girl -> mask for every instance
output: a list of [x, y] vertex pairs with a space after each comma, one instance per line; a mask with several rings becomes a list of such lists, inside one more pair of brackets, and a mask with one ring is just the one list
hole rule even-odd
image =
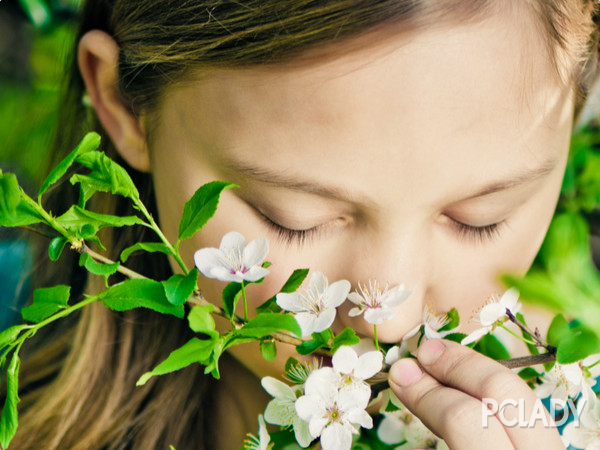
[[[241, 188], [224, 193], [216, 217], [182, 250], [190, 265], [195, 249], [217, 245], [225, 232], [239, 230], [249, 239], [270, 237], [272, 269], [264, 284], [249, 288], [249, 301], [255, 306], [270, 297], [296, 267], [322, 271], [331, 279], [365, 280], [373, 278], [408, 285], [413, 294], [378, 331], [381, 342], [396, 342], [419, 322], [426, 303], [443, 312], [455, 306], [466, 319], [498, 286], [499, 273], [527, 271], [539, 247], [555, 207], [566, 160], [571, 129], [595, 73], [597, 38], [592, 0], [487, 1], [483, 0], [181, 1], [95, 0], [84, 4], [55, 149], [67, 152], [91, 125], [104, 132], [104, 151], [125, 161], [170, 238], [175, 237], [183, 204], [201, 184], [218, 179], [237, 183]], [[189, 338], [186, 325], [142, 311], [120, 314], [90, 306], [66, 332], [64, 327], [37, 343], [23, 369], [23, 413], [14, 449], [160, 449], [172, 444], [179, 449], [237, 449], [269, 399], [257, 380], [267, 374], [278, 376], [291, 349], [267, 364], [255, 347], [237, 346], [222, 367], [222, 380], [216, 383], [195, 366], [135, 388], [137, 378]], [[522, 399], [531, 411], [536, 396], [516, 374], [466, 347], [432, 339], [418, 350], [418, 361], [402, 359], [391, 368], [390, 383], [398, 398], [453, 449], [564, 449], [555, 428], [506, 428], [497, 420], [484, 429], [481, 422], [481, 398]], [[127, 264], [156, 279], [164, 279], [172, 268], [166, 260], [144, 258]], [[360, 317], [348, 317], [349, 306], [338, 315], [334, 331], [349, 325], [364, 337], [373, 331]], [[114, 260], [124, 246], [150, 238], [114, 232], [109, 245]], [[200, 285], [205, 298], [219, 300], [222, 283], [202, 278]], [[105, 212], [128, 214], [126, 205], [103, 199], [95, 206]], [[83, 291], [95, 288], [74, 268], [66, 281]], [[56, 213], [72, 194], [65, 185], [57, 194]], [[87, 118], [81, 100], [86, 91], [93, 107]], [[461, 329], [467, 333], [478, 324], [470, 323]]]

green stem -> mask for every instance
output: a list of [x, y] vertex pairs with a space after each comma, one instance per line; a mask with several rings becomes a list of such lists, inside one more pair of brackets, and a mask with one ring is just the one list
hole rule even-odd
[[244, 320], [247, 321], [248, 321], [248, 311], [247, 300], [245, 290], [245, 282], [242, 281], [241, 288], [243, 300], [244, 312]]
[[380, 349], [378, 341], [377, 330], [377, 325], [375, 324], [373, 325], [374, 333], [374, 339], [376, 350], [379, 351]]
[[507, 328], [504, 324], [502, 324], [499, 326], [508, 332], [512, 335], [526, 343], [531, 345], [536, 346], [539, 344], [531, 340], [527, 339], [520, 335]]
[[24, 196], [25, 201], [42, 217], [47, 224], [61, 235], [67, 239], [72, 245], [76, 244], [76, 237], [56, 221], [56, 219], [47, 212], [45, 210], [42, 206], [31, 199], [27, 196]]
[[190, 273], [186, 265], [183, 260], [180, 256], [178, 250], [176, 250], [166, 237], [165, 237], [160, 228], [146, 208], [142, 202], [138, 199], [133, 199], [135, 204], [146, 218], [149, 222], [150, 226], [169, 250], [171, 255], [185, 274]]

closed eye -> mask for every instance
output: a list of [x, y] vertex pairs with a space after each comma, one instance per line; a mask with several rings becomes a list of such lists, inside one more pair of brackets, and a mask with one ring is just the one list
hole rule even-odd
[[451, 226], [460, 239], [480, 243], [493, 240], [500, 237], [502, 229], [506, 222], [505, 220], [495, 223], [483, 226], [475, 226], [464, 223], [449, 217]]
[[288, 245], [296, 244], [300, 247], [313, 240], [322, 230], [323, 225], [319, 225], [306, 229], [293, 229], [282, 226], [263, 214], [259, 212], [259, 214], [262, 220], [272, 232], [274, 232], [280, 241]]

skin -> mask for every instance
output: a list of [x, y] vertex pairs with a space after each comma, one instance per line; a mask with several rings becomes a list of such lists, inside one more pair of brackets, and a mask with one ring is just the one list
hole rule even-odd
[[[250, 310], [275, 293], [294, 268], [305, 267], [324, 272], [331, 282], [344, 278], [353, 284], [373, 278], [393, 284], [404, 283], [414, 294], [396, 310], [395, 318], [377, 327], [381, 342], [396, 342], [419, 322], [426, 302], [441, 312], [458, 307], [465, 333], [477, 328], [477, 323], [467, 321], [491, 294], [503, 292], [497, 276], [505, 272], [522, 273], [529, 267], [539, 247], [555, 207], [566, 160], [574, 107], [571, 89], [559, 81], [532, 16], [516, 7], [474, 23], [433, 27], [404, 34], [390, 31], [356, 38], [352, 46], [311, 61], [309, 53], [302, 64], [204, 72], [194, 81], [170, 88], [158, 112], [138, 122], [116, 95], [116, 44], [108, 35], [94, 30], [82, 38], [79, 55], [81, 70], [97, 114], [120, 152], [134, 168], [153, 171], [162, 228], [174, 240], [183, 205], [200, 185], [212, 180], [228, 180], [241, 186], [224, 194], [217, 215], [181, 251], [191, 268], [193, 251], [206, 246], [218, 247], [222, 235], [231, 230], [241, 231], [248, 240], [269, 237], [271, 272], [264, 283], [248, 289]], [[463, 346], [445, 341], [430, 341], [418, 350], [419, 362], [401, 360], [390, 370], [390, 384], [400, 400], [453, 448], [519, 448], [563, 448], [556, 430], [538, 426], [532, 429], [506, 428], [497, 420], [487, 429], [479, 428], [482, 398], [523, 398], [531, 410], [536, 395], [513, 372]], [[280, 345], [278, 359], [265, 363], [256, 348], [246, 345], [235, 348], [222, 370], [224, 394], [214, 427], [226, 429], [218, 448], [236, 448], [246, 431], [255, 429], [256, 416], [269, 400], [253, 376], [278, 375], [292, 350]], [[340, 307], [333, 330], [349, 326], [364, 336], [372, 336], [372, 326], [359, 317], [349, 318], [347, 304]], [[302, 244], [281, 238], [262, 216], [289, 229], [317, 231]], [[459, 232], [456, 221], [476, 227], [502, 223], [492, 238]], [[199, 283], [206, 298], [219, 300], [224, 283], [203, 279]], [[428, 362], [427, 353], [440, 344], [443, 350], [436, 362]], [[144, 139], [151, 123], [152, 141]]]

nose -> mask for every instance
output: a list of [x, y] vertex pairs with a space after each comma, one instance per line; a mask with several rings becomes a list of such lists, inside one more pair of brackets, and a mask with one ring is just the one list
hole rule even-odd
[[[393, 308], [394, 316], [377, 326], [378, 341], [383, 342], [398, 342], [408, 332], [421, 323], [423, 309], [435, 277], [435, 270], [428, 243], [420, 237], [418, 231], [413, 233], [389, 233], [370, 236], [357, 240], [347, 253], [343, 269], [344, 277], [352, 283], [353, 290], [359, 289], [358, 283], [368, 284], [369, 280], [377, 280], [382, 287], [388, 284], [390, 288], [403, 283], [404, 288], [411, 291], [410, 296], [401, 304]], [[347, 300], [339, 309], [338, 321], [342, 327], [351, 327], [359, 334], [365, 336], [373, 336], [373, 325], [365, 320], [364, 313], [351, 318], [348, 313], [355, 305]]]

